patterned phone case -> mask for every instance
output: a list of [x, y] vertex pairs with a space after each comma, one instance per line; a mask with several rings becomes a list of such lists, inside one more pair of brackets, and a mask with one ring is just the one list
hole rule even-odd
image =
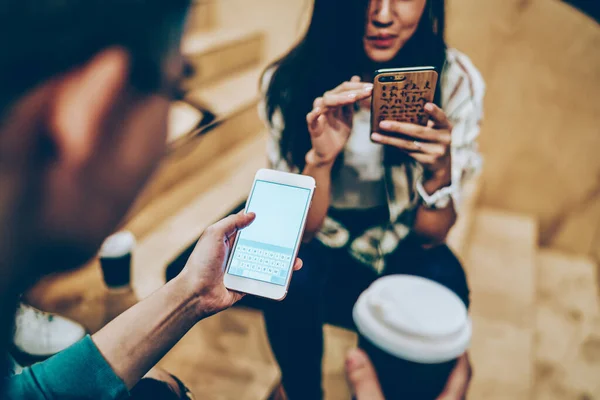
[[430, 118], [424, 109], [425, 104], [433, 101], [439, 73], [432, 69], [418, 71], [403, 69], [387, 70], [376, 75], [374, 84], [371, 119], [372, 131], [379, 132], [379, 123], [384, 120], [390, 120], [413, 123], [425, 126]]

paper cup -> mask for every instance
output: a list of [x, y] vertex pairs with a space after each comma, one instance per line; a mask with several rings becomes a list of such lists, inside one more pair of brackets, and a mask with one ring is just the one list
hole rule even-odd
[[99, 255], [100, 262], [105, 282], [110, 289], [125, 289], [130, 287], [132, 254], [136, 244], [135, 236], [131, 232], [123, 231], [112, 235], [105, 240], [100, 250]]
[[466, 307], [459, 297], [446, 287], [433, 281], [416, 276], [402, 275], [395, 275], [378, 279], [360, 296], [353, 310], [353, 318], [359, 332], [359, 346], [366, 351], [375, 367], [386, 397], [390, 399], [402, 398], [434, 400], [442, 391], [458, 357], [462, 355], [469, 347], [471, 335], [471, 324]]

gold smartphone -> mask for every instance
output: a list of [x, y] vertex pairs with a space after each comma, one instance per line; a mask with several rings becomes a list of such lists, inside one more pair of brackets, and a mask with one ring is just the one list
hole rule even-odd
[[434, 67], [428, 66], [424, 67], [380, 69], [375, 72], [373, 95], [371, 110], [371, 124], [372, 132], [380, 132], [379, 125], [381, 121], [390, 120], [401, 122], [408, 122], [425, 126], [429, 120], [429, 116], [424, 109], [425, 104], [434, 100], [438, 77]]

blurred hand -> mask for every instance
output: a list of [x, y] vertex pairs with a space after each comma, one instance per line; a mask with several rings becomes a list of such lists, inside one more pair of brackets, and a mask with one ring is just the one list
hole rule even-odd
[[[200, 314], [204, 317], [214, 314], [230, 307], [242, 298], [244, 294], [232, 291], [226, 288], [224, 284], [224, 273], [227, 261], [237, 232], [249, 226], [256, 217], [254, 213], [245, 214], [242, 210], [239, 214], [232, 215], [208, 227], [202, 235], [182, 272], [181, 277], [186, 280], [193, 286], [193, 290], [200, 299], [199, 303], [201, 308]], [[295, 271], [302, 267], [301, 259], [297, 259], [293, 267]]]
[[368, 98], [372, 95], [373, 84], [360, 82], [360, 77], [355, 76], [349, 81], [343, 83], [334, 89], [325, 93], [322, 97], [317, 98], [313, 104], [313, 109], [306, 117], [312, 144], [312, 148], [307, 155], [307, 163], [314, 164], [324, 164], [333, 163], [344, 148], [352, 130], [352, 123], [354, 111], [354, 104]]
[[353, 349], [348, 353], [345, 366], [348, 381], [357, 400], [385, 400], [374, 368], [367, 355], [361, 349]]
[[[349, 352], [346, 361], [346, 372], [348, 380], [355, 395], [357, 400], [385, 400], [374, 368], [367, 355], [361, 349], [354, 349]], [[456, 365], [449, 378], [443, 392], [436, 400], [465, 400], [472, 376], [472, 369], [468, 355], [468, 353], [464, 353], [458, 360]]]
[[465, 400], [472, 377], [472, 368], [468, 354], [469, 353], [464, 353], [458, 360], [456, 365], [448, 380], [443, 392], [436, 400]]
[[[434, 104], [430, 103], [425, 105], [425, 110], [431, 118], [427, 126], [386, 120], [380, 123], [381, 133], [375, 132], [371, 136], [373, 141], [398, 148], [423, 165], [426, 172], [438, 180], [450, 183], [451, 177], [451, 138], [452, 126], [443, 110]], [[395, 137], [399, 134], [404, 137]]]

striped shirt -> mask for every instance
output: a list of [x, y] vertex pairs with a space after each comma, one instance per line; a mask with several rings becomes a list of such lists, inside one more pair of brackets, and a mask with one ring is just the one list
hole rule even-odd
[[[423, 175], [423, 168], [418, 162], [395, 166], [387, 166], [383, 168], [383, 175], [386, 191], [385, 196], [389, 213], [389, 221], [374, 226], [356, 237], [352, 237], [342, 223], [327, 216], [316, 238], [325, 245], [332, 248], [346, 248], [355, 259], [380, 273], [385, 269], [386, 256], [392, 253], [410, 232], [420, 203], [415, 184]], [[453, 125], [451, 150], [452, 160], [452, 185], [454, 189], [453, 200], [456, 210], [460, 209], [462, 187], [465, 180], [480, 172], [482, 163], [477, 143], [483, 112], [484, 82], [479, 72], [467, 56], [454, 49], [447, 49], [447, 60], [442, 72], [440, 80], [442, 97], [441, 101], [442, 107]], [[270, 168], [288, 172], [299, 173], [298, 167], [290, 166], [281, 156], [280, 143], [284, 122], [281, 113], [276, 111], [270, 121], [266, 117], [266, 108], [263, 100], [259, 110], [270, 131], [267, 149]], [[363, 132], [364, 129], [369, 129], [368, 124], [354, 125], [351, 135], [369, 136], [370, 132]], [[262, 89], [266, 88], [271, 74], [265, 74]], [[332, 186], [337, 187], [335, 181]]]

